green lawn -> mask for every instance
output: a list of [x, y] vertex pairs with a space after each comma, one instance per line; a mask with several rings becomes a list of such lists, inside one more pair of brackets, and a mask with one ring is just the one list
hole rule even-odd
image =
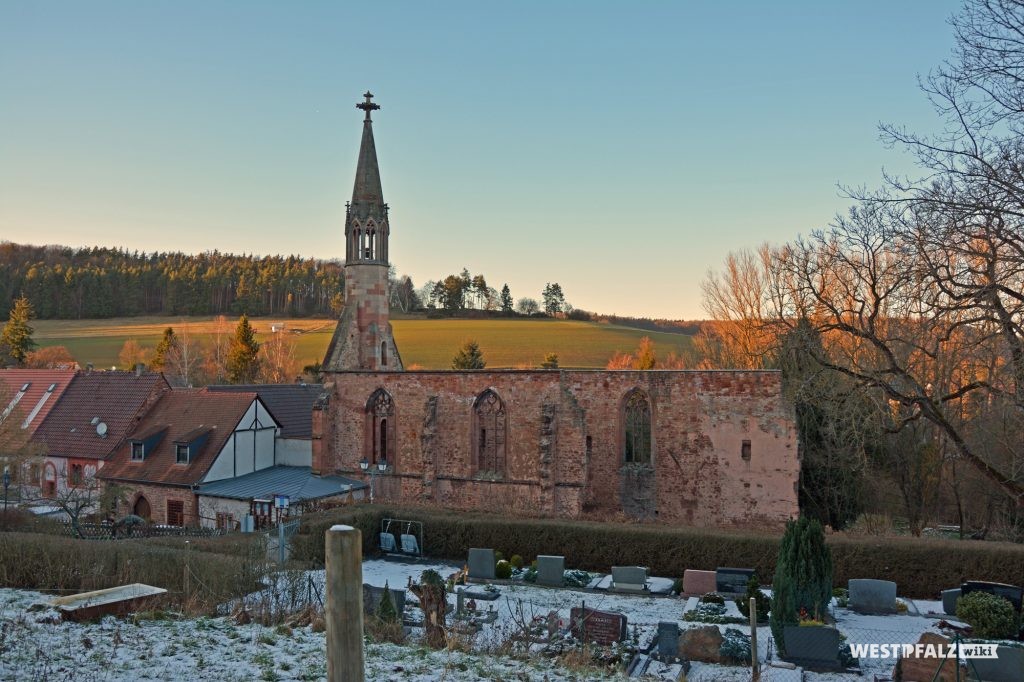
[[[549, 319], [505, 319], [455, 320], [399, 319], [392, 322], [397, 343], [406, 366], [418, 365], [426, 369], [446, 369], [464, 339], [475, 338], [479, 343], [490, 368], [538, 367], [548, 351], [557, 353], [562, 367], [604, 367], [613, 352], [634, 350], [643, 336], [652, 337], [658, 356], [684, 352], [691, 347], [691, 336], [645, 331], [612, 325]], [[133, 338], [146, 348], [155, 346], [164, 328], [188, 326], [192, 334], [202, 340], [208, 339], [214, 325], [212, 318], [188, 318], [180, 319], [144, 317], [104, 320], [38, 320], [33, 322], [36, 332], [34, 337], [41, 346], [65, 345], [80, 364], [91, 362], [99, 368], [116, 365], [118, 352], [126, 339]], [[322, 320], [285, 320], [288, 329], [303, 331], [296, 335], [297, 354], [303, 365], [321, 360], [334, 328], [334, 321]], [[282, 322], [281, 318], [264, 318], [252, 320], [261, 338], [269, 333], [271, 324]], [[235, 320], [230, 320], [232, 331]]]

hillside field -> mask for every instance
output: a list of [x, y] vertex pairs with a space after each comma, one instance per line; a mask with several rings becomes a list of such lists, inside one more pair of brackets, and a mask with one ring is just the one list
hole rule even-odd
[[[548, 352], [558, 353], [561, 367], [602, 368], [616, 351], [634, 351], [642, 337], [649, 335], [659, 356], [687, 351], [692, 345], [691, 337], [679, 334], [651, 332], [607, 324], [547, 319], [397, 319], [392, 321], [395, 337], [405, 366], [418, 365], [425, 369], [448, 369], [453, 356], [466, 338], [475, 338], [479, 343], [489, 368], [538, 367]], [[166, 326], [172, 326], [179, 334], [186, 325], [191, 334], [205, 342], [216, 324], [210, 317], [177, 318], [138, 317], [101, 320], [34, 320], [35, 340], [40, 346], [65, 345], [81, 365], [91, 361], [97, 368], [116, 366], [119, 352], [125, 340], [133, 338], [144, 347], [154, 348]], [[336, 324], [333, 320], [260, 318], [251, 320], [261, 340], [266, 338], [274, 324], [282, 324], [295, 336], [297, 357], [303, 365], [321, 361]], [[236, 320], [230, 319], [228, 330], [232, 333]]]

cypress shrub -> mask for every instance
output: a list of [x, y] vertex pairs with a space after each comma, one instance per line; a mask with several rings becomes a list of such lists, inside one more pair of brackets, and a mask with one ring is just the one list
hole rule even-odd
[[788, 522], [780, 546], [774, 575], [770, 619], [773, 635], [781, 653], [785, 654], [783, 631], [784, 626], [798, 623], [801, 610], [818, 621], [824, 617], [832, 596], [832, 564], [831, 551], [825, 543], [823, 528], [817, 520], [802, 517], [798, 520]]

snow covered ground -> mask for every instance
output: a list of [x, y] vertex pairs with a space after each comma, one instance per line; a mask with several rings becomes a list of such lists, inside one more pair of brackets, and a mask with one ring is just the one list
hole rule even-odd
[[[0, 590], [0, 680], [127, 680], [144, 679], [203, 680], [319, 680], [325, 677], [325, 637], [306, 626], [292, 629], [236, 624], [231, 617], [181, 620], [118, 620], [111, 618], [92, 624], [60, 623], [55, 610], [29, 611], [31, 604], [47, 601], [52, 597], [28, 591]], [[570, 608], [580, 606], [625, 614], [629, 636], [642, 646], [651, 642], [660, 621], [675, 621], [683, 628], [703, 625], [682, 621], [687, 599], [551, 588], [521, 583], [495, 585], [499, 599], [475, 602], [478, 610], [493, 608], [498, 617], [474, 636], [474, 646], [491, 651], [533, 617], [546, 618], [553, 610], [563, 625], [568, 624]], [[407, 645], [369, 644], [367, 648], [367, 680], [550, 680], [616, 679], [604, 674], [556, 667], [550, 659], [534, 655], [527, 659], [424, 649], [413, 640]], [[851, 643], [914, 643], [925, 630], [936, 631], [937, 618], [918, 615], [864, 616], [842, 609], [836, 609], [837, 625]], [[407, 563], [375, 559], [364, 562], [363, 581], [372, 585], [403, 589], [411, 578], [416, 582], [424, 570], [431, 569], [446, 577], [460, 568], [458, 564], [441, 562]], [[692, 681], [749, 680], [749, 668], [695, 663], [687, 678]], [[895, 660], [861, 661], [864, 674], [890, 674]], [[299, 584], [309, 583], [322, 596], [324, 571], [300, 573]], [[758, 628], [759, 659], [766, 660], [771, 636], [767, 626]], [[821, 682], [857, 679], [846, 675], [807, 673], [803, 679]], [[912, 610], [923, 614], [942, 607], [932, 602], [916, 602]], [[483, 586], [474, 583], [469, 589], [482, 592]]]
[[[51, 598], [35, 592], [0, 589], [0, 680], [83, 681], [162, 680], [217, 680], [221, 682], [260, 680], [323, 680], [326, 673], [325, 636], [306, 627], [291, 629], [235, 624], [230, 618], [139, 621], [108, 618], [93, 624], [60, 623], [54, 610], [28, 611], [31, 605]], [[368, 644], [366, 654], [366, 680], [421, 682], [440, 680], [549, 680], [553, 682], [618, 679], [604, 674], [580, 673], [557, 667], [546, 659], [520, 660], [506, 657], [474, 655], [448, 650], [435, 651], [416, 646]]]

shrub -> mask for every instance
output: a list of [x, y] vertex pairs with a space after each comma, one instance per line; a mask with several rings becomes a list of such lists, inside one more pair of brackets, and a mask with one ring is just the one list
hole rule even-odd
[[727, 615], [725, 605], [718, 603], [699, 602], [695, 608], [685, 613], [683, 619], [688, 622], [699, 622], [713, 624], [736, 624], [745, 622], [742, 618]]
[[512, 574], [512, 566], [510, 562], [503, 559], [497, 562], [495, 569], [495, 577], [498, 579], [510, 579]]
[[723, 640], [719, 651], [722, 662], [737, 664], [748, 664], [751, 659], [751, 646], [750, 637], [739, 630], [735, 628], [727, 628], [723, 634]]
[[399, 618], [388, 582], [386, 580], [384, 588], [376, 613], [376, 617], [385, 623], [390, 623], [398, 620]]
[[831, 552], [825, 541], [823, 528], [817, 520], [802, 517], [798, 520], [788, 522], [780, 546], [773, 582], [773, 593], [770, 609], [771, 630], [781, 653], [785, 654], [783, 632], [784, 625], [795, 624], [803, 619], [797, 615], [805, 613], [811, 618], [818, 620], [826, 613], [832, 596], [832, 565]]
[[500, 561], [504, 560], [504, 554], [500, 550], [496, 550], [494, 553], [495, 558], [496, 562], [500, 562]]
[[524, 561], [522, 556], [518, 554], [513, 554], [510, 558], [509, 563], [516, 569], [520, 569], [524, 566]]
[[770, 600], [766, 594], [760, 589], [760, 584], [755, 574], [748, 581], [745, 596], [736, 600], [737, 607], [743, 615], [749, 619], [749, 603], [751, 598], [755, 599], [757, 621], [762, 623], [767, 621], [770, 607]]
[[833, 596], [836, 600], [838, 606], [842, 608], [847, 607], [849, 598], [849, 592], [847, 588], [838, 587], [833, 589]]
[[703, 603], [716, 604], [724, 605], [725, 599], [722, 595], [716, 592], [711, 592], [705, 594], [701, 596], [699, 601]]
[[1012, 604], [1007, 599], [985, 592], [972, 592], [966, 595], [961, 596], [957, 603], [956, 612], [957, 617], [971, 625], [974, 636], [983, 639], [1007, 639], [1016, 637], [1019, 629], [1019, 621]]

